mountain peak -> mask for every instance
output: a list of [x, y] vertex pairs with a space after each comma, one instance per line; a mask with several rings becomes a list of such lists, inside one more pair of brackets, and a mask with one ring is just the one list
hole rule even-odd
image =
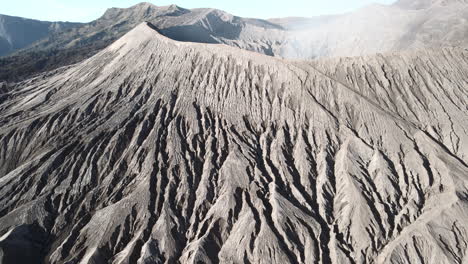
[[189, 10], [185, 9], [173, 4], [166, 6], [158, 6], [148, 2], [142, 2], [127, 8], [111, 8], [106, 11], [102, 18], [107, 19], [115, 19], [118, 17], [127, 17], [133, 20], [139, 20], [149, 19], [153, 17], [165, 15], [169, 16], [174, 15], [179, 15], [190, 12]]
[[157, 28], [151, 23], [147, 21], [141, 23], [133, 29], [126, 34], [121, 38], [115, 42], [111, 46], [119, 45], [123, 42], [127, 43], [132, 42], [139, 42], [153, 38], [162, 37], [162, 38], [166, 38], [158, 32]]
[[131, 7], [131, 8], [134, 7], [132, 8], [137, 7], [157, 7], [157, 6], [149, 2], [141, 2], [137, 4]]
[[157, 28], [150, 22], [146, 21], [141, 23], [112, 44], [108, 48], [109, 50], [114, 51], [119, 50], [122, 54], [133, 49], [138, 47], [140, 44], [154, 41], [158, 42], [171, 43], [175, 43], [177, 42], [161, 34]]

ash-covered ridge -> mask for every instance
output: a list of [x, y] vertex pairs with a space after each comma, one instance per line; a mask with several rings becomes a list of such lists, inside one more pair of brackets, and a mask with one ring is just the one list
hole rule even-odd
[[[208, 8], [185, 9], [175, 5], [165, 6], [157, 6], [150, 3], [141, 3], [128, 8], [110, 8], [99, 18], [92, 22], [83, 24], [47, 35], [31, 45], [9, 57], [0, 59], [0, 81], [15, 82], [30, 78], [38, 73], [77, 63], [94, 55], [127, 33], [142, 22], [149, 21], [159, 29], [162, 34], [175, 40], [182, 41], [206, 43], [222, 43], [248, 50], [270, 55], [279, 53], [279, 42], [281, 38], [282, 27], [264, 20], [237, 17], [220, 10]], [[0, 38], [1, 36], [1, 22], [0, 24]]]
[[[300, 59], [308, 59], [328, 57], [359, 56], [398, 51], [404, 51], [431, 48], [456, 47], [467, 47], [468, 43], [468, 0], [401, 0], [391, 5], [371, 5], [352, 12], [336, 15], [307, 18], [294, 17], [265, 20], [239, 17], [220, 10], [206, 8], [186, 9], [175, 5], [165, 6], [158, 6], [148, 3], [141, 3], [128, 8], [109, 8], [103, 16], [92, 22], [78, 25], [51, 33], [34, 43], [8, 57], [0, 59], [0, 81], [16, 82], [30, 78], [39, 73], [78, 63], [94, 55], [121, 37], [142, 22], [149, 21], [159, 29], [161, 34], [178, 41], [224, 44], [276, 57]], [[4, 41], [0, 40], [0, 49]], [[2, 30], [0, 22], [0, 39]]]
[[0, 96], [0, 249], [5, 260], [17, 258], [20, 251], [22, 258], [38, 256], [47, 263], [465, 263], [468, 251], [468, 165], [467, 101], [468, 51], [459, 47], [365, 57], [314, 61], [287, 61], [226, 46], [173, 41], [157, 33], [149, 23], [143, 23], [110, 46], [84, 62], [2, 89]]

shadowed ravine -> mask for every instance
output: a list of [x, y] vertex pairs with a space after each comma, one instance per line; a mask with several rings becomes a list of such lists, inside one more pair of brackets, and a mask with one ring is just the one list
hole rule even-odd
[[143, 23], [113, 44], [88, 60], [0, 90], [0, 248], [5, 256], [19, 254], [5, 245], [13, 242], [26, 251], [40, 255], [44, 263], [398, 263], [465, 263], [468, 258], [468, 126], [467, 103], [468, 50], [460, 48], [436, 49], [365, 57], [308, 61], [283, 60], [222, 45], [182, 43], [161, 36], [147, 24]]

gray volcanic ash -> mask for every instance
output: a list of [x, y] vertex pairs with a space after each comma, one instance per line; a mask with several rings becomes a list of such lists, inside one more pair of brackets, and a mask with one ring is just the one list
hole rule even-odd
[[23, 252], [40, 257], [46, 263], [466, 263], [468, 250], [468, 131], [467, 99], [468, 51], [461, 48], [436, 49], [366, 57], [312, 61], [289, 61], [221, 45], [176, 42], [157, 33], [149, 23], [143, 23], [107, 48], [81, 63], [51, 72], [4, 89], [0, 94], [0, 254], [6, 264]]

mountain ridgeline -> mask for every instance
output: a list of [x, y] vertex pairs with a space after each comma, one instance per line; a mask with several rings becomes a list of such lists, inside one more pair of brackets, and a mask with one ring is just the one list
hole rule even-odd
[[60, 32], [80, 25], [79, 23], [59, 22], [47, 22], [3, 15], [0, 14], [0, 57], [7, 55], [17, 50], [25, 48], [37, 41], [45, 38], [57, 32]]
[[[345, 56], [358, 56], [386, 52], [442, 47], [466, 47], [468, 43], [468, 3], [464, 0], [446, 0], [442, 1], [422, 0], [401, 0], [392, 5], [372, 5], [347, 14], [309, 18], [286, 18], [266, 20], [241, 18], [216, 9], [185, 9], [175, 5], [167, 6], [158, 6], [148, 3], [143, 3], [127, 8], [111, 8], [100, 18], [89, 23], [73, 25], [46, 35], [26, 47], [20, 46], [21, 50], [8, 57], [0, 59], [0, 81], [18, 81], [26, 79], [38, 73], [77, 63], [95, 54], [106, 47], [142, 22], [149, 21], [164, 35], [174, 40], [191, 42], [224, 44], [277, 57], [300, 59]], [[16, 33], [24, 31], [16, 29]]]
[[145, 22], [87, 60], [5, 87], [0, 94], [0, 252], [5, 264], [41, 259], [45, 263], [408, 263], [465, 263], [468, 259], [468, 130], [467, 100], [468, 52], [465, 48], [448, 47], [353, 58], [335, 58], [307, 61], [282, 59], [223, 45], [174, 41], [158, 33], [159, 27]]
[[175, 40], [206, 43], [222, 43], [270, 55], [276, 54], [271, 49], [274, 44], [269, 38], [272, 30], [274, 35], [278, 35], [277, 31], [281, 31], [281, 27], [265, 20], [240, 18], [219, 10], [203, 8], [190, 10], [179, 7], [175, 5], [159, 7], [149, 3], [142, 3], [128, 8], [112, 8], [106, 11], [102, 17], [92, 22], [50, 35], [9, 57], [0, 60], [0, 80], [13, 81], [23, 80], [39, 72], [50, 70], [76, 63], [93, 55], [106, 47], [142, 22], [149, 21], [159, 29], [161, 33]]

